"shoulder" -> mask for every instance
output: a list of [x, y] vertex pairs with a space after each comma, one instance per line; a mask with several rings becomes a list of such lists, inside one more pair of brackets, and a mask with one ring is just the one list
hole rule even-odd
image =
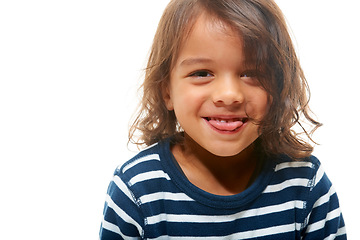
[[132, 168], [140, 163], [153, 160], [159, 160], [158, 145], [158, 143], [156, 143], [142, 150], [129, 160], [127, 161], [123, 164], [118, 166], [115, 172], [115, 174], [120, 172], [124, 172], [123, 173]]
[[288, 157], [281, 157], [274, 169], [275, 181], [279, 184], [275, 184], [268, 186], [269, 189], [273, 190], [282, 189], [280, 190], [291, 189], [299, 195], [302, 200], [306, 202], [306, 209], [309, 211], [316, 206], [337, 198], [335, 190], [330, 180], [326, 174], [319, 159], [314, 156], [309, 157], [295, 162]]
[[274, 169], [276, 178], [284, 180], [280, 184], [269, 186], [271, 190], [284, 189], [293, 190], [292, 193], [288, 192], [282, 197], [293, 194], [298, 199], [303, 202], [302, 207], [298, 208], [302, 211], [301, 217], [298, 221], [301, 225], [300, 229], [302, 229], [304, 234], [312, 239], [324, 239], [330, 236], [342, 236], [346, 240], [346, 232], [337, 194], [330, 180], [326, 174], [320, 161], [314, 155], [299, 161], [294, 161], [287, 157], [282, 157]]
[[315, 182], [317, 178], [318, 179], [322, 177], [323, 172], [320, 161], [314, 156], [310, 156], [310, 157], [299, 160], [294, 160], [287, 156], [281, 156], [277, 159], [274, 171], [276, 177], [293, 179], [291, 178], [298, 178], [307, 179]]
[[160, 161], [160, 155], [159, 151], [161, 146], [157, 143], [152, 145], [141, 151], [132, 158], [123, 164], [118, 167], [115, 171], [114, 175], [119, 176], [127, 185], [131, 186], [142, 180], [142, 181], [146, 180], [146, 175], [154, 175], [157, 171], [158, 173], [163, 170]]
[[[148, 173], [155, 172], [159, 169], [160, 161], [157, 143], [138, 153], [138, 154], [115, 170], [113, 178], [109, 185], [107, 193], [104, 211], [104, 218], [100, 234], [105, 239], [109, 234], [109, 239], [117, 239], [120, 237], [125, 238], [128, 236], [141, 236], [144, 227], [143, 210], [140, 205], [141, 201], [139, 194], [139, 190], [143, 184], [136, 184], [140, 182], [146, 182], [146, 179], [153, 178], [154, 176]], [[125, 236], [125, 232], [128, 234]]]
[[277, 193], [281, 192], [287, 195], [289, 191], [293, 193], [298, 195], [300, 194], [302, 199], [309, 194], [318, 184], [321, 181], [325, 183], [331, 184], [327, 177], [324, 178], [324, 172], [320, 162], [315, 156], [310, 156], [310, 157], [295, 161], [287, 156], [280, 156], [276, 159], [276, 163], [273, 170], [274, 172], [271, 181], [264, 192], [269, 193]]
[[176, 191], [171, 183], [171, 180], [164, 166], [164, 162], [169, 160], [167, 155], [162, 154], [169, 145], [163, 142], [159, 142], [143, 150], [131, 159], [116, 169], [114, 174], [114, 178], [122, 187], [123, 191], [127, 191], [137, 205], [140, 205], [148, 200], [145, 200], [156, 193], [165, 191], [170, 192]]
[[294, 177], [301, 178], [309, 180], [307, 186], [311, 192], [319, 184], [324, 184], [324, 187], [328, 189], [331, 187], [331, 183], [325, 173], [321, 163], [319, 159], [312, 155], [311, 156], [300, 160], [295, 161], [287, 157], [282, 157], [278, 163], [275, 168], [275, 172], [283, 172], [290, 177]]

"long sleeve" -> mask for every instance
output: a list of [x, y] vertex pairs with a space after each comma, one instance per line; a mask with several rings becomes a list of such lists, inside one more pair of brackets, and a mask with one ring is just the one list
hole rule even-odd
[[315, 167], [316, 173], [313, 179], [309, 194], [309, 198], [306, 215], [303, 232], [303, 240], [309, 240], [326, 239], [328, 240], [333, 239], [340, 240], [347, 239], [344, 221], [339, 204], [338, 198], [333, 186], [327, 176], [318, 162], [317, 166]]
[[140, 209], [134, 200], [130, 191], [126, 185], [121, 179], [118, 175], [115, 175], [112, 181], [109, 186], [107, 195], [103, 214], [104, 218], [101, 225], [100, 234], [100, 240], [107, 240], [130, 239], [141, 239], [143, 232], [143, 218]]

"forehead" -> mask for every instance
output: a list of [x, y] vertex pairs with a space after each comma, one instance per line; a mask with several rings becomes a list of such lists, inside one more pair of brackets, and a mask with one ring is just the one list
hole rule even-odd
[[218, 49], [229, 50], [231, 51], [226, 53], [230, 55], [232, 50], [242, 56], [243, 40], [239, 32], [225, 22], [204, 13], [196, 19], [181, 43], [177, 57], [174, 62], [175, 66], [176, 65], [183, 61], [183, 59], [192, 55], [196, 55], [201, 58], [201, 57], [210, 56], [219, 57], [223, 52]]
[[[196, 36], [203, 35], [203, 37], [212, 37], [221, 36], [221, 38], [228, 37], [226, 38], [231, 38], [236, 41], [241, 41], [241, 35], [239, 31], [235, 30], [231, 25], [220, 19], [216, 17], [205, 12], [202, 12], [195, 20], [189, 28], [187, 33], [183, 39], [182, 44], [186, 44], [187, 40], [192, 37]], [[217, 35], [213, 34], [217, 32]]]

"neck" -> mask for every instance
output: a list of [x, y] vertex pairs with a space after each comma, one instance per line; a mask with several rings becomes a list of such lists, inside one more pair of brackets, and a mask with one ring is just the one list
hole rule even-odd
[[185, 136], [183, 143], [173, 146], [172, 151], [176, 159], [189, 181], [198, 187], [208, 192], [218, 195], [231, 195], [239, 193], [246, 189], [256, 177], [257, 173], [256, 169], [258, 165], [258, 158], [255, 152], [255, 148], [254, 143], [235, 156], [224, 157], [215, 155], [203, 148], [194, 141], [189, 136]]

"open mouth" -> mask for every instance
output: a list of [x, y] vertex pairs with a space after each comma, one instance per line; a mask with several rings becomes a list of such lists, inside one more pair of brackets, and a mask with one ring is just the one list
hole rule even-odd
[[214, 128], [219, 131], [223, 132], [227, 132], [230, 133], [235, 132], [241, 128], [247, 121], [248, 123], [248, 118], [226, 118], [208, 117], [203, 118]]

